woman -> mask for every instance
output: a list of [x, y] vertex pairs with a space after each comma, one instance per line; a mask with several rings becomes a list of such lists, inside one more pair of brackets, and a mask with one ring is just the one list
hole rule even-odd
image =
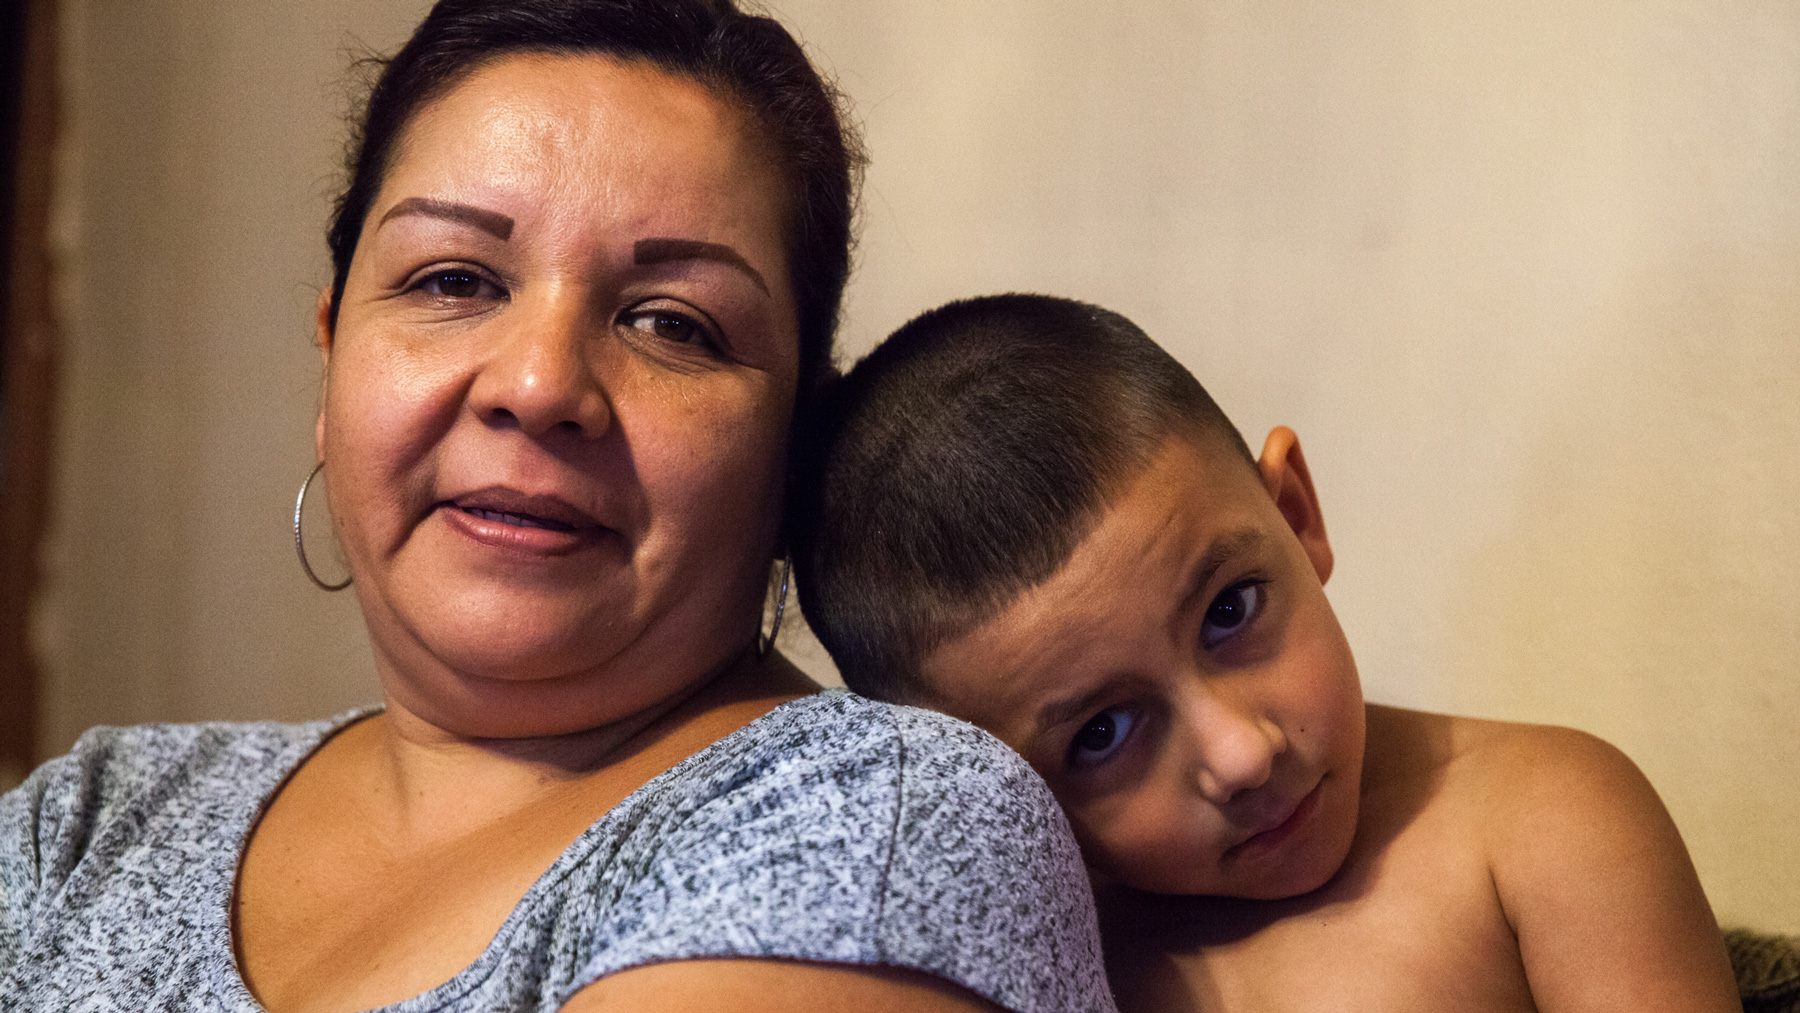
[[1108, 1009], [1085, 880], [1058, 810], [1020, 760], [966, 725], [817, 688], [759, 641], [762, 600], [778, 542], [789, 423], [829, 367], [831, 334], [847, 269], [853, 160], [826, 90], [785, 31], [717, 0], [443, 0], [389, 66], [372, 94], [331, 236], [336, 276], [317, 308], [326, 384], [316, 434], [333, 518], [373, 642], [386, 708], [316, 724], [99, 729], [0, 802], [0, 1004], [10, 1009], [539, 1010]]

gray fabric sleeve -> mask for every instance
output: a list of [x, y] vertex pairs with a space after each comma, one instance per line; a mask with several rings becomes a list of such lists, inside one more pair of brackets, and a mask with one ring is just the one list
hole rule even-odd
[[37, 837], [46, 786], [60, 761], [52, 761], [40, 767], [18, 787], [0, 796], [0, 977], [4, 975], [18, 957], [17, 951], [40, 893], [41, 870]]
[[576, 988], [624, 968], [671, 960], [731, 956], [899, 966], [931, 972], [1019, 1013], [1113, 1010], [1103, 973], [1089, 884], [1068, 828], [1047, 789], [1020, 757], [983, 731], [938, 714], [906, 708], [880, 708], [867, 726], [819, 738], [800, 730], [771, 746], [772, 760], [700, 803], [663, 836], [646, 873], [634, 881], [616, 909], [629, 913], [613, 938], [572, 981]]
[[40, 765], [19, 787], [0, 797], [0, 973], [9, 968], [18, 956], [16, 949], [29, 926], [38, 903], [54, 895], [84, 851], [95, 824], [103, 817], [110, 794], [104, 774], [118, 729], [101, 726], [83, 735], [71, 752]]
[[1016, 753], [974, 726], [927, 721], [925, 711], [899, 710], [903, 742], [937, 739], [937, 749], [909, 751], [885, 901], [883, 950], [887, 962], [930, 969], [1014, 1010], [1103, 1010], [1113, 1005], [1103, 968], [1090, 885], [1081, 856], [1061, 810], [1045, 784]]
[[83, 734], [69, 753], [42, 764], [22, 785], [0, 797], [0, 975], [18, 958], [16, 948], [30, 926], [37, 906], [56, 898], [83, 857], [96, 848], [114, 856], [139, 830], [137, 812], [154, 786], [167, 782], [166, 770], [192, 738], [191, 728], [180, 726], [145, 726], [130, 728], [99, 726]]

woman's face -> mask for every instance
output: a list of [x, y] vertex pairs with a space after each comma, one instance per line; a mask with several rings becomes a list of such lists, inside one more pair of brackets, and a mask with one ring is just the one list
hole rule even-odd
[[319, 313], [327, 386], [317, 430], [336, 527], [350, 564], [390, 703], [458, 734], [507, 737], [579, 731], [638, 713], [693, 686], [752, 643], [778, 524], [787, 433], [797, 381], [796, 315], [786, 261], [780, 180], [748, 118], [701, 86], [648, 67], [598, 57], [526, 55], [493, 62], [413, 117], [369, 214], [345, 286], [334, 334]]

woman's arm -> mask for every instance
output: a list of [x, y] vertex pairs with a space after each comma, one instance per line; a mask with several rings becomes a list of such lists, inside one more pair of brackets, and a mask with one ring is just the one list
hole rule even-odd
[[1587, 1013], [1591, 1011], [1737, 1013], [1741, 1008], [1720, 933], [1679, 834], [1649, 782], [1623, 753], [1595, 737], [1565, 729], [1532, 727], [1507, 746], [1500, 771], [1508, 785], [1500, 796], [1491, 860], [1496, 889], [1517, 938], [1533, 997], [1543, 1013]]
[[563, 1013], [696, 1013], [729, 1010], [739, 1013], [836, 1013], [850, 1008], [861, 1013], [996, 1013], [1000, 1008], [966, 990], [925, 973], [901, 968], [823, 964], [770, 960], [736, 959], [675, 961], [630, 969], [605, 978], [581, 990], [562, 1007]]

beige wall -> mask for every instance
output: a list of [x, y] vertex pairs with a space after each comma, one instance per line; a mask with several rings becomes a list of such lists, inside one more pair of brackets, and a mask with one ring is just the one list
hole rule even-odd
[[[1786, 2], [1130, 2], [1051, 0], [777, 0], [858, 103], [872, 149], [866, 236], [845, 339], [855, 353], [924, 306], [974, 292], [1029, 288], [1086, 297], [1127, 312], [1191, 365], [1255, 443], [1278, 422], [1302, 434], [1340, 557], [1331, 589], [1373, 699], [1470, 714], [1571, 724], [1610, 738], [1643, 767], [1671, 805], [1722, 918], [1800, 931], [1800, 419], [1800, 9]], [[60, 748], [93, 721], [321, 715], [373, 694], [353, 603], [312, 591], [292, 561], [286, 514], [307, 464], [316, 368], [308, 343], [308, 309], [325, 272], [320, 231], [332, 169], [346, 32], [378, 48], [396, 43], [423, 5], [411, 0], [70, 0], [72, 123], [62, 221], [69, 342], [57, 528], [39, 637], [51, 663], [47, 747]]]

